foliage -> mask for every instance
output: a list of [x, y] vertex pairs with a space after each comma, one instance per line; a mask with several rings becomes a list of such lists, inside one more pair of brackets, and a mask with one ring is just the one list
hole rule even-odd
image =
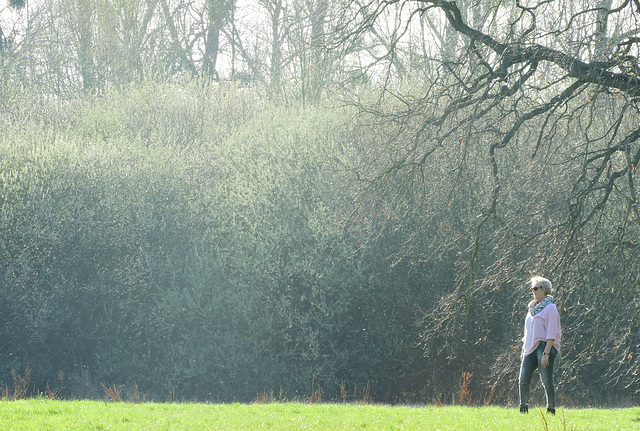
[[283, 386], [289, 398], [304, 395], [313, 374], [327, 396], [336, 397], [341, 383], [363, 387], [370, 381], [383, 397], [394, 396], [393, 383], [405, 379], [410, 363], [397, 367], [415, 340], [414, 313], [406, 312], [420, 300], [406, 296], [410, 285], [391, 269], [379, 239], [363, 249], [361, 242], [370, 234], [359, 227], [366, 223], [349, 219], [358, 184], [348, 170], [359, 156], [344, 144], [349, 128], [341, 122], [342, 110], [288, 110], [268, 105], [236, 88], [214, 89], [195, 84], [182, 87], [152, 84], [112, 94], [104, 98], [73, 101], [66, 115], [46, 111], [20, 124], [8, 123], [2, 142], [2, 218], [2, 349], [3, 376], [29, 366], [40, 386], [63, 370], [67, 396], [96, 397], [102, 386], [136, 382], [144, 392], [163, 399], [173, 396], [202, 399], [249, 400], [259, 392]]

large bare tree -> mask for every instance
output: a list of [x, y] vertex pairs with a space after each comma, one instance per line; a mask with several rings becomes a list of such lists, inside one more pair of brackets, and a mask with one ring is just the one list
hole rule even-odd
[[[422, 220], [409, 247], [427, 249], [438, 247], [459, 249], [457, 283], [442, 294], [439, 304], [425, 314], [421, 342], [436, 371], [472, 370], [484, 385], [485, 400], [515, 382], [526, 278], [532, 273], [543, 274], [557, 282], [556, 298], [566, 326], [562, 387], [580, 392], [580, 382], [595, 375], [603, 387], [637, 391], [638, 362], [633, 357], [640, 344], [636, 322], [640, 314], [640, 218], [638, 190], [640, 154], [640, 69], [638, 65], [640, 4], [637, 0], [605, 1], [481, 1], [352, 1], [342, 16], [343, 26], [335, 30], [343, 42], [366, 38], [393, 19], [393, 37], [385, 54], [374, 58], [381, 81], [381, 95], [376, 103], [361, 104], [364, 115], [375, 117], [386, 137], [376, 170], [364, 173], [377, 184], [384, 183], [396, 171], [425, 183]], [[393, 67], [412, 28], [426, 23], [432, 31], [427, 44], [440, 45], [439, 55], [428, 51], [409, 74], [414, 76], [413, 85], [401, 87]], [[429, 227], [446, 214], [455, 230], [442, 242], [420, 236], [434, 235]], [[443, 388], [457, 381], [442, 379]]]

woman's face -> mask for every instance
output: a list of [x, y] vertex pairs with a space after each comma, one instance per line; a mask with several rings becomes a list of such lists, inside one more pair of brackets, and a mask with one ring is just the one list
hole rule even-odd
[[546, 296], [546, 295], [543, 289], [539, 286], [538, 285], [534, 285], [531, 289], [532, 289], [532, 293], [535, 299], [539, 302], [543, 300]]

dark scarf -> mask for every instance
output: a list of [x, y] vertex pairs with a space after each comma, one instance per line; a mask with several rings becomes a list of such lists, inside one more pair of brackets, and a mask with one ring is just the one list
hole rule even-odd
[[546, 296], [543, 300], [538, 303], [534, 302], [536, 301], [531, 301], [528, 306], [530, 315], [534, 316], [539, 313], [549, 304], [550, 304], [554, 303], [553, 298], [552, 296]]

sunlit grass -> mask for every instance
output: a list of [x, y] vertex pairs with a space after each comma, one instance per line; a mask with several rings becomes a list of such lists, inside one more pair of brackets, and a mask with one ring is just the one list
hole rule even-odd
[[231, 430], [235, 429], [312, 430], [544, 430], [627, 430], [640, 429], [640, 408], [633, 408], [609, 410], [601, 409], [559, 409], [557, 416], [550, 416], [537, 409], [532, 409], [530, 414], [522, 415], [514, 408], [444, 406], [409, 407], [393, 406], [284, 403], [262, 404], [205, 404], [111, 403], [96, 401], [56, 401], [45, 399], [0, 402], [0, 430]]

